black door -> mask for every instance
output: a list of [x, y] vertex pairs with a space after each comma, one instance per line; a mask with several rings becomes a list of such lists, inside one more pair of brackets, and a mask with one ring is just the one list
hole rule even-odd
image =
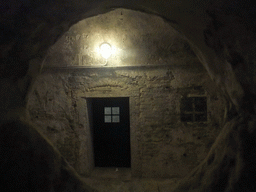
[[94, 157], [95, 167], [130, 167], [130, 132], [129, 109], [129, 98], [96, 98], [92, 100], [93, 124], [93, 133], [94, 153]]

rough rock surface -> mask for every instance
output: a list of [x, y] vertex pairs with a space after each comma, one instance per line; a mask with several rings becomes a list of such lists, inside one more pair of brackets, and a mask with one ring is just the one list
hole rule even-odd
[[0, 163], [1, 167], [0, 176], [2, 182], [1, 187], [1, 191], [36, 191], [40, 192], [51, 191], [67, 191], [88, 192], [92, 192], [93, 190], [83, 182], [75, 171], [60, 154], [40, 132], [32, 125], [23, 121], [16, 120], [1, 125], [1, 129], [0, 143], [1, 147], [0, 152]]
[[[211, 5], [209, 1], [200, 0], [186, 1], [176, 1], [172, 0], [164, 1], [129, 1], [129, 5], [125, 4], [126, 1], [50, 1], [24, 1], [14, 0], [6, 1], [2, 0], [0, 18], [1, 36], [0, 51], [0, 89], [1, 93], [0, 100], [0, 116], [1, 130], [5, 130], [7, 121], [18, 119], [26, 113], [26, 98], [31, 85], [39, 70], [41, 62], [47, 49], [73, 24], [78, 20], [107, 11], [112, 7], [123, 7], [153, 12], [160, 15], [173, 23], [177, 29], [183, 32], [193, 46], [194, 50], [212, 78], [225, 93], [235, 107], [237, 112], [248, 126], [240, 126], [244, 123], [239, 121], [239, 117], [231, 116], [232, 120], [224, 129], [219, 138], [225, 133], [228, 126], [232, 129], [239, 127], [241, 135], [236, 142], [243, 147], [233, 148], [240, 162], [254, 162], [255, 158], [252, 153], [245, 155], [247, 151], [252, 152], [255, 148], [255, 144], [252, 138], [255, 132], [255, 123], [249, 123], [250, 118], [255, 119], [255, 80], [255, 18], [253, 0], [241, 1], [237, 0], [231, 1], [224, 0], [216, 1], [217, 5]], [[199, 172], [189, 176], [190, 183], [197, 183], [196, 185], [187, 185], [182, 181], [176, 191], [208, 191], [228, 191], [255, 190], [255, 169], [251, 169], [253, 164], [245, 163], [235, 171], [235, 178], [236, 182], [232, 182], [232, 177], [227, 173], [234, 165], [236, 161], [230, 159], [228, 154], [225, 159], [221, 149], [216, 156], [216, 166], [214, 170], [200, 176]], [[224, 168], [225, 174], [215, 180], [213, 177], [220, 174], [222, 170], [218, 167]], [[228, 139], [225, 139], [226, 145], [237, 146]], [[29, 126], [27, 125], [20, 129], [24, 134]], [[250, 170], [250, 176], [247, 180], [243, 179], [246, 174]], [[197, 180], [206, 181], [206, 185], [198, 184]], [[205, 13], [210, 5], [210, 17]], [[8, 182], [15, 184], [15, 180], [9, 178]], [[23, 162], [21, 166], [27, 165], [33, 162]], [[37, 176], [43, 175], [42, 169]], [[2, 151], [0, 159], [4, 159]], [[217, 139], [216, 145], [221, 146]], [[231, 126], [233, 122], [238, 126]], [[215, 166], [214, 162], [208, 166]], [[10, 137], [16, 138], [11, 133]], [[7, 162], [9, 166], [13, 162]], [[25, 171], [29, 171], [29, 166]], [[214, 185], [209, 185], [214, 181]], [[248, 117], [245, 113], [249, 113]]]
[[235, 118], [226, 124], [220, 133], [204, 161], [194, 170], [183, 179], [173, 191], [176, 192], [184, 191], [199, 192], [210, 191], [208, 192], [225, 191], [238, 191], [254, 192], [256, 189], [256, 184], [255, 171], [256, 167], [255, 158], [256, 151], [255, 146], [256, 133], [255, 128], [256, 125], [255, 116], [247, 115], [242, 115]]

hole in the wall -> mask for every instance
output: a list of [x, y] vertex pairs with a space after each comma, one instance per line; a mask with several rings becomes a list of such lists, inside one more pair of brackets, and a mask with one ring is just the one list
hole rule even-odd
[[180, 106], [181, 114], [181, 121], [186, 122], [206, 122], [207, 120], [207, 101], [206, 97], [185, 97], [181, 99], [181, 108]]

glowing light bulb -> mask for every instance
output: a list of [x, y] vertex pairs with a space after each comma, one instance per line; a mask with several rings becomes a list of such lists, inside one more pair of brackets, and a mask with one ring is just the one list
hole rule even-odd
[[104, 43], [100, 45], [100, 54], [101, 54], [103, 58], [107, 59], [111, 56], [112, 52], [112, 48], [110, 44], [108, 43]]

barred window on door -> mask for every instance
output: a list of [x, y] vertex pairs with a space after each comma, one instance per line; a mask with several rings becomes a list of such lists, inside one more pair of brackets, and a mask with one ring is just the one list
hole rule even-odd
[[104, 107], [104, 122], [107, 123], [119, 123], [120, 121], [120, 108], [118, 107]]

